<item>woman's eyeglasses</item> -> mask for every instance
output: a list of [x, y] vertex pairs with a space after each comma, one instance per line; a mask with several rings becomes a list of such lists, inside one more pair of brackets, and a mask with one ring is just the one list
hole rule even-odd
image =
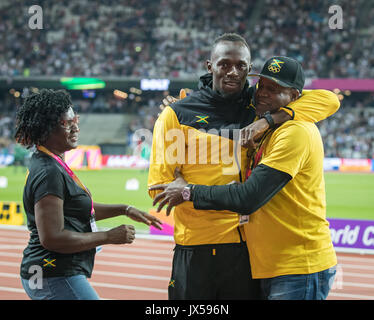
[[79, 124], [79, 115], [76, 114], [73, 119], [66, 120], [62, 119], [60, 122], [62, 126], [66, 129], [70, 129], [71, 128], [75, 125], [78, 126]]

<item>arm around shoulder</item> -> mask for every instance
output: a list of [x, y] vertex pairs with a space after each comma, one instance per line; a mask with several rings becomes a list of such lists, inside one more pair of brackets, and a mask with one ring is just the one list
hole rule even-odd
[[287, 106], [295, 111], [295, 120], [299, 120], [311, 122], [318, 122], [323, 120], [334, 114], [340, 107], [340, 102], [337, 96], [332, 92], [328, 90], [320, 89], [314, 90], [303, 90], [301, 97]]

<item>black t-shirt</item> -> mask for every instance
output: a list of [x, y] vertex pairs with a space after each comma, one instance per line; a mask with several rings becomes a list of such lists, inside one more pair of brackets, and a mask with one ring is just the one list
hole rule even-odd
[[29, 172], [24, 189], [23, 200], [24, 207], [27, 217], [27, 224], [28, 228], [31, 233], [29, 242], [23, 253], [23, 257], [20, 274], [22, 278], [28, 279], [34, 274], [35, 270], [29, 272], [29, 268], [34, 265], [42, 267], [43, 273], [43, 277], [52, 277], [71, 276], [79, 274], [83, 274], [90, 278], [92, 272], [96, 250], [94, 249], [71, 254], [64, 254], [50, 251], [46, 249], [41, 245], [35, 221], [34, 205], [40, 200], [47, 195], [54, 195], [62, 199], [64, 202], [63, 208], [64, 212], [64, 229], [76, 232], [92, 232], [90, 223], [91, 207], [91, 200], [87, 193], [75, 183], [65, 170], [55, 159], [38, 150], [32, 157], [29, 167]]

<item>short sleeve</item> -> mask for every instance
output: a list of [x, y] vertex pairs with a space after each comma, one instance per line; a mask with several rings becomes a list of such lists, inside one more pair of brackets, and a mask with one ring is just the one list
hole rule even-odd
[[34, 203], [36, 203], [44, 197], [48, 195], [54, 195], [58, 197], [63, 200], [65, 199], [65, 184], [64, 179], [61, 172], [55, 168], [50, 167], [45, 169], [40, 171], [40, 172], [35, 178], [32, 188], [32, 192], [34, 195]]

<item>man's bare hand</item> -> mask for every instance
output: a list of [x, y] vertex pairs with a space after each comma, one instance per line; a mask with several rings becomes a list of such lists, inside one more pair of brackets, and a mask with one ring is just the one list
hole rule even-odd
[[160, 184], [151, 186], [148, 190], [160, 190], [164, 191], [160, 193], [154, 198], [153, 205], [154, 207], [158, 202], [159, 204], [156, 212], [160, 212], [165, 205], [167, 205], [166, 211], [166, 215], [169, 216], [171, 212], [172, 208], [184, 202], [184, 200], [182, 196], [182, 192], [187, 183], [184, 179], [179, 168], [175, 168], [174, 174], [175, 180], [168, 184]]
[[167, 106], [180, 100], [185, 98], [187, 96], [186, 91], [185, 89], [181, 89], [179, 94], [179, 98], [171, 97], [173, 96], [168, 96], [163, 99], [162, 104], [158, 107], [162, 110]]
[[255, 149], [257, 146], [259, 141], [263, 135], [269, 127], [267, 120], [262, 118], [241, 129], [240, 136], [240, 142], [243, 147], [245, 147]]

